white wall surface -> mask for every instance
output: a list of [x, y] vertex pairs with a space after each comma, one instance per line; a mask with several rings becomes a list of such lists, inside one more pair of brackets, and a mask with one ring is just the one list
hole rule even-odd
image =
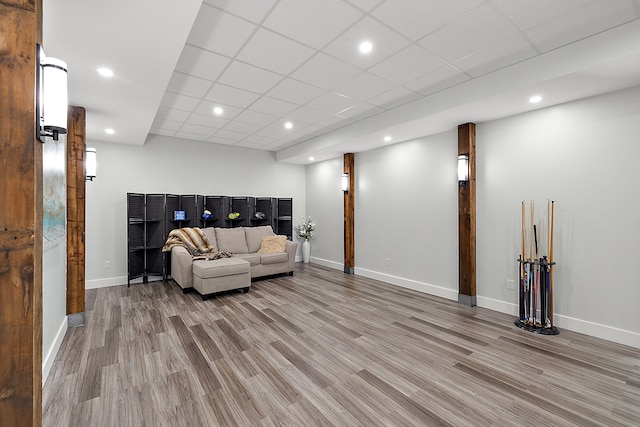
[[[640, 122], [640, 86], [634, 89], [596, 97], [477, 125], [477, 287], [478, 305], [513, 314], [517, 313], [517, 289], [507, 290], [507, 280], [518, 280], [517, 260], [520, 249], [521, 201], [536, 200], [536, 218], [546, 223], [548, 198], [555, 200], [554, 261], [558, 262], [555, 268], [554, 310], [556, 326], [640, 347], [640, 323], [637, 306], [640, 294], [635, 264], [640, 257], [640, 229], [636, 163], [640, 156], [636, 125]], [[457, 188], [456, 175], [457, 131], [446, 133], [356, 154], [355, 247], [356, 273], [452, 299], [457, 299]], [[338, 203], [323, 186], [338, 186], [337, 180], [326, 178], [325, 169], [334, 174], [341, 173], [342, 159], [331, 161], [307, 167], [307, 210], [320, 223], [326, 221], [339, 228], [341, 232], [318, 233], [315, 243], [315, 255], [342, 263], [342, 223], [338, 224]], [[340, 253], [332, 257], [328, 252], [340, 247]]]
[[[304, 216], [305, 198], [305, 172], [303, 166], [276, 163], [274, 154], [270, 152], [156, 136], [151, 136], [144, 146], [136, 146], [88, 141], [88, 145], [97, 148], [97, 179], [87, 183], [86, 198], [87, 233], [86, 238], [86, 266], [87, 288], [108, 286], [126, 283], [127, 271], [127, 241], [126, 192], [248, 196], [292, 197], [294, 201], [294, 217]], [[111, 261], [111, 268], [105, 270], [104, 261]]]

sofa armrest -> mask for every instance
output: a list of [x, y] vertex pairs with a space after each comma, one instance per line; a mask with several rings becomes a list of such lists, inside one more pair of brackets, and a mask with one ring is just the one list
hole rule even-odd
[[295, 263], [295, 257], [297, 249], [297, 243], [289, 240], [286, 240], [286, 252], [288, 255], [288, 269], [289, 273], [294, 271]]
[[188, 251], [183, 246], [174, 246], [171, 251], [171, 277], [184, 289], [192, 287], [192, 258]]

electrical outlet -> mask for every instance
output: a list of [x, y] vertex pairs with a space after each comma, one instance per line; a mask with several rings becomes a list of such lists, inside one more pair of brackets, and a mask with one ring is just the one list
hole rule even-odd
[[109, 261], [105, 261], [104, 264], [104, 268], [106, 269], [110, 269], [111, 267], [111, 262]]
[[515, 284], [513, 279], [508, 279], [507, 278], [506, 283], [507, 290], [514, 290], [515, 288]]
[[386, 257], [388, 258], [385, 258], [385, 266], [389, 266], [390, 264], [390, 258]]

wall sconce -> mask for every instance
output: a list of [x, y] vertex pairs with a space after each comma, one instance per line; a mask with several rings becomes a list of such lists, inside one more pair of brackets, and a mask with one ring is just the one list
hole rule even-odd
[[95, 148], [87, 147], [85, 153], [86, 154], [85, 159], [85, 166], [86, 180], [91, 181], [96, 177], [97, 163], [96, 150]]
[[469, 154], [458, 155], [458, 177], [459, 185], [462, 186], [468, 185], [469, 179]]
[[67, 112], [68, 108], [67, 87], [67, 65], [64, 61], [51, 57], [47, 58], [41, 45], [37, 44], [36, 91], [36, 129], [37, 139], [44, 143], [46, 136], [51, 136], [54, 140], [58, 140], [58, 134], [67, 134]]
[[349, 174], [347, 173], [343, 173], [345, 174], [342, 174], [341, 182], [341, 186], [343, 193], [347, 194], [349, 191]]

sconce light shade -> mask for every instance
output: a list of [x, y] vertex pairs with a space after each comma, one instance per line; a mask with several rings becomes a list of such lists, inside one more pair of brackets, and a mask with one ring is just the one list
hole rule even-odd
[[345, 194], [349, 192], [349, 174], [347, 173], [343, 173], [345, 174], [342, 174], [341, 182], [341, 186], [342, 190]]
[[465, 183], [469, 181], [469, 156], [465, 154], [466, 155], [458, 155], [458, 179], [459, 183]]
[[45, 142], [45, 136], [52, 136], [56, 141], [59, 134], [67, 134], [67, 114], [68, 106], [67, 83], [67, 65], [65, 62], [55, 58], [45, 56], [44, 51], [41, 45], [37, 45], [37, 53], [38, 63], [37, 67], [36, 112], [37, 122], [36, 124], [37, 136], [41, 142]]
[[86, 180], [92, 181], [96, 176], [97, 165], [96, 150], [95, 148], [87, 147], [86, 149], [85, 164]]

